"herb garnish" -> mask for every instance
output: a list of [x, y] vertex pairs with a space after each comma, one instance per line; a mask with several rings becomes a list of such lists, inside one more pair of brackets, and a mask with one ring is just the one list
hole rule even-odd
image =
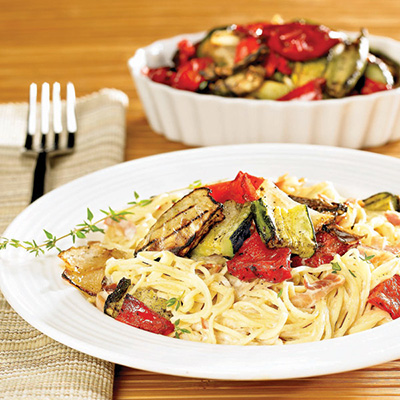
[[360, 259], [363, 261], [367, 261], [367, 262], [371, 260], [371, 259], [375, 257], [375, 255], [366, 256], [368, 255], [365, 252], [364, 254], [364, 259], [360, 254]]
[[184, 293], [184, 292], [177, 298], [174, 297], [169, 299], [166, 304], [167, 307], [173, 307], [175, 304], [175, 310], [178, 311], [178, 310], [182, 304], [182, 300], [181, 300]]
[[91, 232], [99, 232], [104, 233], [104, 230], [97, 225], [101, 224], [105, 219], [110, 218], [117, 222], [126, 219], [125, 216], [132, 213], [127, 210], [116, 212], [110, 206], [108, 211], [100, 210], [105, 216], [97, 221], [93, 222], [94, 217], [92, 211], [87, 207], [87, 219], [78, 225], [68, 233], [62, 236], [58, 237], [43, 229], [47, 239], [43, 243], [39, 244], [34, 240], [30, 241], [22, 241], [15, 239], [9, 239], [4, 237], [0, 237], [0, 250], [6, 249], [9, 245], [16, 248], [22, 248], [36, 256], [44, 253], [54, 248], [60, 253], [61, 249], [57, 247], [56, 243], [60, 240], [68, 237], [72, 238], [74, 244], [77, 238], [82, 239], [86, 238], [86, 235]]
[[279, 298], [282, 296], [283, 292], [283, 288], [281, 288], [277, 295], [278, 299]]
[[356, 278], [356, 276], [353, 271], [349, 269], [350, 274], [354, 277]]
[[341, 271], [341, 267], [338, 262], [331, 262], [332, 268], [332, 273], [338, 273], [336, 272]]
[[174, 322], [175, 330], [175, 338], [180, 338], [180, 335], [183, 333], [191, 333], [188, 329], [182, 328], [179, 327], [180, 319], [178, 319]]

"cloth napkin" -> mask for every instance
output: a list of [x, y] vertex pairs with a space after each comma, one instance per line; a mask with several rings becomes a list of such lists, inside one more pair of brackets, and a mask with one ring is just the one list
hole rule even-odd
[[[112, 392], [114, 373], [114, 365], [71, 349], [49, 338], [25, 322], [9, 305], [0, 292], [0, 399], [63, 399], [108, 400], [112, 398]], [[107, 167], [123, 161], [125, 141], [125, 115], [128, 99], [124, 93], [113, 89], [104, 89], [98, 92], [78, 99], [76, 109], [78, 129], [74, 154], [51, 159], [46, 186], [47, 191], [74, 179], [99, 169]], [[25, 103], [0, 105], [0, 234], [5, 229], [15, 216], [27, 206], [30, 200], [36, 159], [21, 154], [27, 128], [27, 117], [28, 105]]]

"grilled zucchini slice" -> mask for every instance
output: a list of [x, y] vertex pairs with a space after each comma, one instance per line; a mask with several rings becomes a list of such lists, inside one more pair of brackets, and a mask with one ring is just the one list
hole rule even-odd
[[231, 258], [239, 250], [243, 243], [250, 235], [250, 229], [252, 218], [251, 207], [251, 203], [239, 204], [231, 200], [229, 200], [224, 203], [224, 207], [223, 211], [225, 218], [222, 222], [216, 224], [192, 252], [193, 257], [206, 257], [216, 254]]
[[135, 251], [158, 251], [167, 250], [179, 256], [184, 256], [199, 243], [202, 238], [207, 234], [214, 224], [223, 220], [224, 216], [222, 211], [223, 205], [215, 201], [211, 196], [209, 188], [199, 188], [194, 190], [177, 202], [159, 217], [146, 236], [143, 244]]
[[[272, 181], [266, 179], [260, 186], [257, 191], [261, 197], [265, 197], [265, 203], [273, 207], [278, 206], [283, 207], [289, 209], [299, 204], [288, 195], [277, 187]], [[335, 214], [331, 213], [320, 212], [313, 209], [309, 207], [308, 211], [315, 231], [321, 230], [323, 226], [329, 224], [333, 222], [335, 218]]]
[[303, 258], [308, 258], [312, 256], [316, 249], [316, 242], [314, 228], [308, 211], [308, 207], [304, 204], [299, 204], [293, 207], [289, 208], [278, 206], [271, 206], [266, 203], [266, 198], [264, 197], [252, 203], [252, 208], [255, 218], [256, 226], [262, 240], [270, 247], [286, 247], [290, 248], [293, 254], [296, 254]]
[[369, 197], [363, 200], [364, 208], [371, 211], [400, 211], [400, 196], [387, 192], [380, 192]]

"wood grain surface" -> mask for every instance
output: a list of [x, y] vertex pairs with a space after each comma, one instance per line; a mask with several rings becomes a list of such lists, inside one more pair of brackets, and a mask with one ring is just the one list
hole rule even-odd
[[[365, 26], [371, 34], [388, 36], [400, 40], [400, 0], [312, 0], [308, 1], [300, 0], [207, 0], [199, 1], [155, 0], [149, 1], [127, 0], [33, 0], [0, 0], [0, 102], [27, 101], [28, 87], [31, 82], [58, 81], [64, 85], [68, 80], [74, 82], [79, 96], [107, 87], [117, 88], [128, 94], [130, 102], [127, 118], [127, 136], [126, 159], [129, 160], [154, 154], [189, 148], [183, 144], [172, 142], [150, 130], [127, 68], [127, 61], [138, 48], [149, 44], [155, 40], [180, 34], [199, 31], [225, 24], [266, 20], [279, 13], [285, 20], [301, 17], [320, 22], [334, 28], [353, 31]], [[369, 399], [400, 397], [400, 361], [393, 362], [362, 370], [314, 378], [277, 381], [228, 382], [174, 377], [117, 366], [114, 389], [114, 399], [255, 399], [259, 398], [290, 399]], [[400, 141], [369, 150], [393, 156], [400, 157]]]

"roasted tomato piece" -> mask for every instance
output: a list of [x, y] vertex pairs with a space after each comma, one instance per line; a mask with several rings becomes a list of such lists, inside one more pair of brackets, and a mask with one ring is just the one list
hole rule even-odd
[[296, 266], [306, 265], [315, 268], [321, 265], [326, 264], [331, 262], [336, 254], [343, 255], [352, 248], [356, 247], [358, 243], [357, 241], [351, 242], [345, 242], [339, 239], [338, 236], [332, 233], [322, 231], [316, 234], [317, 249], [312, 257], [306, 259], [296, 256], [292, 257], [292, 267], [298, 267]]
[[289, 248], [270, 249], [265, 246], [258, 233], [254, 232], [244, 243], [238, 252], [232, 259], [227, 262], [228, 269], [231, 274], [244, 281], [249, 281], [259, 277], [269, 282], [278, 283], [291, 278], [290, 257], [291, 252]]
[[174, 331], [174, 325], [168, 320], [149, 308], [142, 302], [130, 294], [126, 294], [122, 305], [121, 309], [115, 319], [126, 324], [154, 333], [168, 335]]
[[369, 303], [387, 312], [391, 315], [392, 319], [397, 319], [400, 315], [400, 276], [395, 274], [392, 278], [388, 279], [381, 283], [376, 286], [370, 293], [368, 300]]
[[211, 191], [211, 195], [217, 202], [223, 203], [228, 200], [233, 200], [238, 203], [243, 204], [248, 201], [253, 201], [259, 198], [257, 190], [264, 180], [263, 178], [256, 177], [240, 171], [233, 181], [219, 183], [207, 186]]

